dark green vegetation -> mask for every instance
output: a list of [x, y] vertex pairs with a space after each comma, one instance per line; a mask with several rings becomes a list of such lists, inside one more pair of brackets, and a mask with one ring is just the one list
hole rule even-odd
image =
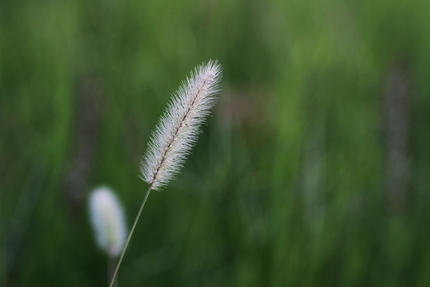
[[86, 201], [89, 190], [100, 183], [112, 186], [125, 205], [129, 225], [134, 218], [148, 185], [138, 178], [140, 160], [151, 132], [172, 94], [193, 67], [212, 58], [224, 66], [223, 90], [213, 115], [181, 174], [162, 193], [151, 193], [119, 273], [119, 286], [430, 286], [430, 0], [301, 1], [297, 0], [250, 1], [240, 0], [205, 1], [77, 0], [56, 1], [2, 0], [0, 4], [0, 286], [106, 286], [106, 258], [96, 247], [88, 220]]

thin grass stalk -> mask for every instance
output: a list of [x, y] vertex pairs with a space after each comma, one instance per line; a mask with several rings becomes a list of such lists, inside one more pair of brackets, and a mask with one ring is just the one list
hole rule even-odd
[[[107, 278], [107, 282], [110, 282], [111, 279], [115, 270], [115, 269], [117, 262], [117, 258], [113, 256], [109, 256], [108, 259], [107, 274], [108, 274]], [[117, 277], [114, 281], [113, 287], [117, 287], [118, 285], [118, 279]]]
[[109, 287], [113, 287], [118, 271], [123, 259], [125, 253], [129, 244], [131, 238], [133, 234], [138, 221], [141, 215], [143, 209], [149, 196], [152, 186], [149, 186], [136, 217], [134, 222], [127, 239], [122, 252], [119, 259], [112, 277]]

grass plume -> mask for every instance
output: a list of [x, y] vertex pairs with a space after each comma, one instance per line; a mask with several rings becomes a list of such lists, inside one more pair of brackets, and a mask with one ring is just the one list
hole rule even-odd
[[210, 110], [216, 101], [216, 95], [219, 90], [219, 83], [221, 75], [221, 66], [215, 61], [210, 61], [206, 64], [203, 64], [197, 67], [180, 87], [169, 104], [154, 132], [152, 133], [147, 152], [141, 165], [142, 178], [155, 190], [162, 188], [179, 172], [197, 139], [202, 124], [210, 113]]

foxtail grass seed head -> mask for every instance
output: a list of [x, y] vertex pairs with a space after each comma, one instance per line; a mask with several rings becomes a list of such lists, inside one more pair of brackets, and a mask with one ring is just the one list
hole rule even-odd
[[215, 61], [210, 61], [197, 66], [186, 80], [173, 95], [172, 99], [151, 136], [147, 151], [141, 164], [142, 178], [149, 184], [151, 189], [156, 190], [160, 189], [166, 185], [179, 171], [197, 140], [198, 135], [201, 130], [200, 128], [209, 114], [211, 109], [215, 103], [217, 98], [216, 96], [220, 90], [219, 84], [221, 77], [221, 66]]
[[89, 210], [91, 222], [93, 227], [97, 243], [102, 250], [106, 252], [111, 257], [117, 257], [121, 252], [124, 246], [127, 233], [123, 210], [120, 203], [110, 188], [106, 187], [98, 187], [93, 190], [89, 198]]

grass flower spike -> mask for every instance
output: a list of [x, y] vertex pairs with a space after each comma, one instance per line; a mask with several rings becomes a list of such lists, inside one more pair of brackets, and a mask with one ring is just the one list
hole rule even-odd
[[216, 95], [219, 91], [219, 84], [221, 76], [221, 66], [215, 61], [209, 61], [209, 62], [196, 67], [173, 95], [173, 97], [151, 137], [146, 154], [141, 164], [142, 178], [150, 185], [143, 200], [131, 229], [115, 270], [111, 282], [110, 287], [112, 287], [126, 250], [151, 190], [158, 190], [167, 185], [172, 178], [179, 172], [192, 148], [196, 142], [201, 127], [216, 101]]
[[153, 190], [159, 189], [166, 185], [180, 169], [183, 165], [187, 156], [195, 143], [200, 132], [200, 127], [205, 120], [216, 101], [216, 95], [219, 90], [219, 83], [221, 75], [221, 66], [215, 61], [210, 61], [206, 64], [202, 64], [195, 69], [174, 95], [165, 112], [151, 137], [147, 152], [141, 166], [141, 170], [144, 180], [150, 185]]
[[111, 257], [117, 257], [123, 249], [127, 233], [126, 232], [126, 226], [123, 211], [118, 200], [110, 189], [106, 187], [99, 187], [92, 192], [89, 199], [89, 203], [90, 217], [95, 233], [96, 240], [100, 248], [106, 252]]

